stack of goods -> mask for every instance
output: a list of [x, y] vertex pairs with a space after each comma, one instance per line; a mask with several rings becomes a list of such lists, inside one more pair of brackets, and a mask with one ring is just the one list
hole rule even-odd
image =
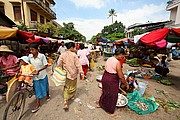
[[127, 65], [128, 63], [129, 65], [130, 66], [135, 67], [139, 67], [141, 65], [139, 64], [138, 63], [138, 58], [132, 58], [134, 59], [126, 60]]

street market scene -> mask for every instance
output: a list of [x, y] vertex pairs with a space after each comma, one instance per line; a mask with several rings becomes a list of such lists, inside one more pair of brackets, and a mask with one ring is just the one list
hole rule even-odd
[[[118, 119], [129, 120], [150, 120], [154, 119], [161, 120], [180, 120], [180, 27], [180, 0], [141, 1], [118, 1], [100, 0], [89, 2], [85, 1], [73, 0], [0, 0], [0, 114], [0, 120], [43, 120], [101, 120], [105, 119], [110, 120]], [[99, 14], [105, 14], [102, 18]]]

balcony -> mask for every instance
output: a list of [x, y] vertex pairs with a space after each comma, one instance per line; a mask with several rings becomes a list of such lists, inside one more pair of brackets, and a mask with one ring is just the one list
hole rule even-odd
[[53, 11], [48, 7], [47, 7], [45, 3], [40, 0], [23, 0], [27, 2], [27, 4], [31, 5], [32, 7], [37, 9], [37, 10], [45, 13], [45, 11], [47, 16], [48, 14], [51, 19], [56, 19], [56, 13]]
[[180, 5], [180, 0], [170, 0], [166, 3], [168, 4], [166, 8], [166, 10], [169, 10], [178, 6], [179, 3]]
[[30, 22], [29, 23], [29, 28], [32, 29], [37, 29], [38, 23], [37, 21], [32, 21]]

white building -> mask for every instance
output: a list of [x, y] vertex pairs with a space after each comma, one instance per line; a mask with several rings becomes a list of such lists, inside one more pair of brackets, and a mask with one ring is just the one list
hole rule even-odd
[[168, 4], [166, 8], [167, 11], [170, 11], [170, 20], [172, 20], [172, 24], [169, 26], [174, 27], [180, 27], [180, 0], [170, 0], [166, 3]]

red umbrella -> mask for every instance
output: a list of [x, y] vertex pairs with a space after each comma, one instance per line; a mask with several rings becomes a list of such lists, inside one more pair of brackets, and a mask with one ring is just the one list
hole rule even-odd
[[147, 34], [140, 38], [140, 39], [145, 45], [150, 46], [156, 46], [156, 42], [160, 41], [164, 39], [165, 39], [168, 34], [168, 30], [169, 32], [168, 28], [165, 28], [161, 29], [155, 30], [151, 32], [148, 34]]

